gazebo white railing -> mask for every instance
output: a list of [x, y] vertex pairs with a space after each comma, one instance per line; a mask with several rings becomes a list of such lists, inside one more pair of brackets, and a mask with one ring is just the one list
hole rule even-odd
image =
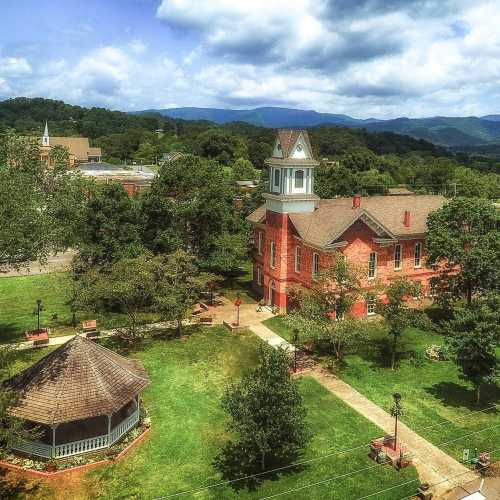
[[140, 413], [138, 407], [135, 411], [108, 433], [103, 435], [53, 446], [34, 441], [20, 440], [11, 445], [13, 449], [21, 452], [46, 458], [62, 458], [89, 452], [109, 447], [117, 441], [133, 427], [139, 422]]

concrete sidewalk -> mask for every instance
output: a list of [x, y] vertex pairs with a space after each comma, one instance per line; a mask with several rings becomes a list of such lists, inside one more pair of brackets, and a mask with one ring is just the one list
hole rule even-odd
[[[398, 424], [398, 436], [407, 446], [414, 457], [413, 462], [418, 472], [420, 481], [438, 485], [434, 489], [436, 495], [441, 495], [457, 485], [471, 481], [477, 478], [476, 474], [466, 467], [426, 440], [408, 427], [403, 423]], [[326, 371], [316, 368], [310, 375], [331, 392], [359, 413], [382, 429], [386, 433], [391, 435], [394, 431], [394, 418], [388, 413], [346, 383]]]

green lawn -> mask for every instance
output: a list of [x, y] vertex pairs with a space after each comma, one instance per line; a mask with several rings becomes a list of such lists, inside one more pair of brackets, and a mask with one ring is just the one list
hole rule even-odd
[[[425, 438], [440, 446], [443, 450], [460, 460], [464, 448], [477, 448], [481, 451], [490, 451], [500, 448], [500, 407], [478, 412], [500, 402], [500, 391], [498, 387], [488, 386], [483, 389], [483, 404], [479, 408], [474, 405], [474, 392], [472, 386], [460, 378], [456, 365], [451, 361], [430, 361], [424, 356], [425, 348], [432, 344], [441, 344], [445, 341], [440, 335], [409, 328], [404, 335], [400, 349], [402, 354], [399, 370], [392, 371], [387, 367], [388, 357], [387, 337], [383, 334], [373, 336], [365, 346], [347, 356], [347, 366], [339, 375], [347, 382], [380, 406], [388, 410], [392, 403], [391, 395], [395, 392], [400, 392], [405, 410], [403, 421]], [[267, 326], [286, 339], [291, 340], [291, 331], [285, 326], [282, 317], [274, 317], [265, 322]], [[461, 437], [478, 431], [482, 432], [460, 439]], [[500, 460], [500, 451], [492, 458]], [[456, 439], [455, 443], [441, 444]], [[494, 426], [498, 426], [490, 430], [482, 430]]]
[[243, 303], [256, 303], [259, 299], [252, 288], [253, 270], [253, 265], [251, 261], [246, 261], [235, 275], [224, 280], [221, 287], [221, 294], [231, 301], [235, 301], [238, 292]]
[[[248, 333], [234, 335], [221, 328], [215, 328], [194, 331], [185, 342], [177, 340], [153, 340], [132, 355], [142, 360], [150, 375], [152, 382], [144, 394], [145, 403], [151, 412], [152, 430], [148, 439], [117, 464], [88, 472], [83, 479], [78, 493], [82, 498], [137, 499], [152, 499], [217, 483], [222, 479], [211, 464], [215, 456], [227, 437], [224, 430], [225, 417], [218, 403], [225, 386], [231, 381], [238, 378], [255, 363], [258, 338]], [[309, 412], [308, 417], [315, 436], [301, 459], [317, 458], [336, 450], [348, 449], [366, 443], [373, 437], [381, 435], [381, 431], [332, 395], [313, 379], [305, 378], [300, 384]], [[227, 484], [198, 493], [195, 498], [227, 499], [232, 498], [260, 498], [375, 465], [367, 456], [368, 449], [364, 447], [348, 454], [339, 454], [279, 473], [265, 478], [251, 490], [244, 488], [238, 491]], [[387, 466], [376, 466], [369, 470], [283, 496], [283, 498], [340, 499], [353, 499], [386, 488], [399, 486], [375, 498], [398, 499], [414, 492], [418, 482], [415, 468], [409, 468], [399, 473]], [[23, 354], [32, 362], [41, 351]], [[194, 498], [189, 494], [177, 498]], [[413, 480], [410, 484], [400, 485]]]
[[[124, 314], [111, 314], [77, 313], [76, 317], [78, 324], [76, 331], [71, 325], [72, 315], [68, 304], [71, 294], [71, 282], [68, 273], [53, 273], [48, 274], [18, 277], [0, 278], [0, 343], [24, 341], [24, 330], [37, 328], [36, 318], [33, 314], [37, 299], [42, 299], [44, 309], [41, 314], [41, 327], [50, 327], [52, 335], [65, 335], [74, 333], [79, 330], [82, 321], [86, 319], [97, 319], [100, 328], [113, 328], [122, 326], [127, 322]], [[145, 321], [156, 319], [152, 314], [142, 314], [141, 319]]]

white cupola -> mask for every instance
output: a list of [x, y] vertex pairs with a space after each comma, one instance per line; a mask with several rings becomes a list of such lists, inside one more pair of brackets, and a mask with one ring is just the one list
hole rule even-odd
[[266, 160], [269, 170], [269, 190], [265, 196], [268, 209], [273, 211], [284, 212], [308, 212], [314, 210], [318, 197], [314, 195], [314, 169], [319, 163], [313, 159], [312, 150], [307, 131], [303, 130], [279, 130], [275, 144], [272, 157]]

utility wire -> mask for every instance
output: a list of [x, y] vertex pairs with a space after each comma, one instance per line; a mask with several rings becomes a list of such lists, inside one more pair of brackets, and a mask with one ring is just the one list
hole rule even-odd
[[[330, 453], [284, 466], [237, 478], [230, 480], [222, 481], [205, 486], [167, 495], [160, 497], [155, 500], [161, 500], [199, 492], [217, 487], [226, 485], [252, 478], [280, 471], [318, 461], [340, 454], [346, 453], [363, 448], [369, 445], [369, 443], [365, 443], [349, 449], [333, 451]], [[459, 420], [462, 420], [474, 414], [486, 411], [498, 406], [498, 403], [487, 408], [469, 413], [452, 421], [445, 421], [429, 426], [418, 428], [420, 431], [439, 426], [452, 424]], [[420, 436], [419, 436], [420, 439], [426, 439]]]
[[[265, 497], [263, 497], [259, 500], [266, 500], [298, 491], [321, 484], [332, 481], [351, 475], [368, 470], [383, 464], [378, 464], [378, 463], [373, 466], [353, 471], [326, 479], [324, 480], [294, 488], [281, 492]], [[438, 443], [434, 446], [440, 446], [455, 442], [466, 437], [480, 433], [495, 428], [500, 427], [500, 424], [485, 428], [481, 430], [462, 436], [459, 438], [448, 441]]]

